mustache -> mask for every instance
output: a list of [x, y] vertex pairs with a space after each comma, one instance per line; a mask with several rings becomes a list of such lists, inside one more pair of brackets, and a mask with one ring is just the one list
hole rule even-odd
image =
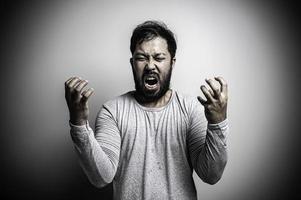
[[143, 80], [146, 76], [150, 77], [153, 77], [157, 79], [158, 81], [159, 79], [159, 74], [154, 72], [144, 72], [142, 75]]

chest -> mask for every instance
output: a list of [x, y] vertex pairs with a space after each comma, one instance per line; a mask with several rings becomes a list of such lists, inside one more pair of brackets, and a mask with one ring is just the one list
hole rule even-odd
[[122, 114], [123, 118], [120, 118], [119, 128], [121, 136], [121, 144], [122, 152], [126, 152], [127, 155], [129, 151], [130, 152], [141, 152], [150, 151], [156, 154], [160, 154], [166, 152], [166, 149], [169, 149], [173, 152], [182, 151], [186, 146], [186, 136], [188, 128], [187, 118], [185, 114], [181, 110], [171, 106], [167, 108], [159, 111], [146, 111], [136, 107], [131, 108]]
[[157, 111], [148, 111], [140, 109], [136, 107], [133, 107], [128, 110], [122, 114], [123, 116], [119, 124], [119, 129], [121, 133], [121, 139], [129, 139], [138, 137], [145, 138], [150, 137], [156, 139], [163, 138], [169, 135], [170, 136], [177, 137], [181, 135], [185, 136], [188, 127], [187, 118], [184, 113], [183, 113], [178, 109], [169, 107], [165, 109]]

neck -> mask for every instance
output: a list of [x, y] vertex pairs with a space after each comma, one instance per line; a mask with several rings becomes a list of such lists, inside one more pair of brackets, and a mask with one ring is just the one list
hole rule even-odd
[[139, 104], [141, 104], [141, 105], [146, 107], [157, 108], [165, 106], [169, 101], [172, 95], [172, 91], [170, 88], [163, 96], [156, 100], [150, 101], [146, 99], [142, 96], [136, 93], [134, 94], [136, 95], [134, 95]]

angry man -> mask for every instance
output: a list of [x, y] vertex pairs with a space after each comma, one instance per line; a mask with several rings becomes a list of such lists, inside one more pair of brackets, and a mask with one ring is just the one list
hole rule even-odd
[[192, 174], [194, 170], [203, 181], [209, 184], [215, 184], [222, 176], [227, 160], [227, 148], [226, 141], [228, 132], [227, 109], [228, 90], [226, 81], [221, 77], [217, 77], [206, 79], [207, 86], [201, 85], [200, 89], [206, 98], [181, 96], [176, 90], [170, 88], [170, 82], [173, 68], [176, 62], [176, 53], [177, 45], [174, 35], [163, 22], [147, 21], [136, 27], [132, 34], [130, 48], [132, 55], [130, 59], [136, 89], [121, 95], [116, 98], [105, 103], [98, 112], [95, 125], [95, 132], [91, 128], [88, 121], [89, 112], [88, 100], [94, 91], [92, 88], [84, 89], [89, 81], [76, 77], [71, 77], [65, 83], [65, 95], [70, 115], [71, 135], [80, 164], [91, 183], [100, 189], [113, 181], [113, 199], [118, 200], [140, 200], [163, 199], [196, 200], [197, 196]]

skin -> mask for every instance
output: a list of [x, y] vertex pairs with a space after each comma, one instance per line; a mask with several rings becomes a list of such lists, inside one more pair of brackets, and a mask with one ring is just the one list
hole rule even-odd
[[206, 100], [203, 98], [199, 96], [197, 97], [200, 103], [204, 106], [205, 110], [205, 115], [209, 123], [214, 124], [219, 123], [223, 121], [227, 118], [227, 111], [228, 91], [228, 87], [226, 82], [223, 78], [219, 76], [220, 77], [216, 77], [213, 79], [205, 79], [206, 82], [209, 86], [209, 88], [202, 84], [200, 88], [206, 98]]
[[89, 114], [88, 101], [88, 100], [95, 90], [92, 88], [86, 89], [88, 90], [83, 90], [84, 88], [88, 83], [88, 81], [83, 79], [79, 77], [70, 77], [65, 83], [65, 98], [69, 109], [70, 121], [72, 124], [77, 125], [84, 125], [88, 119]]
[[[157, 37], [151, 40], [142, 42], [141, 44], [137, 44], [136, 48], [130, 61], [132, 68], [134, 74], [140, 82], [143, 82], [142, 79], [144, 73], [152, 72], [157, 74], [161, 83], [166, 80], [168, 75], [171, 71], [175, 63], [176, 59], [172, 58], [168, 50], [168, 46], [166, 40], [160, 37]], [[135, 97], [140, 104], [147, 107], [161, 107], [167, 104], [172, 94], [171, 90], [167, 90], [167, 92], [161, 97], [157, 99], [153, 99], [150, 101], [142, 94], [136, 92]], [[154, 94], [158, 93], [162, 87], [160, 83], [158, 88]]]
[[[169, 71], [174, 67], [176, 59], [171, 57], [168, 48], [166, 40], [160, 37], [153, 38], [154, 39], [137, 44], [133, 56], [130, 61], [134, 75], [141, 81], [145, 71], [152, 71], [157, 74], [160, 80], [164, 81]], [[205, 108], [205, 115], [209, 123], [214, 124], [224, 121], [227, 117], [228, 86], [225, 80], [221, 77], [216, 77], [213, 79], [207, 79], [205, 80], [208, 86], [202, 85], [200, 88], [205, 97], [203, 98], [199, 96], [197, 97], [199, 101]], [[75, 125], [84, 125], [88, 119], [89, 114], [88, 101], [94, 91], [93, 87], [84, 91], [84, 87], [88, 85], [88, 81], [78, 77], [70, 77], [65, 83], [65, 96], [69, 110], [70, 118], [70, 122]], [[140, 104], [147, 107], [161, 107], [167, 104], [172, 94], [170, 89], [159, 98], [150, 101], [144, 95], [135, 93], [135, 97]], [[158, 88], [154, 93], [158, 93], [162, 86], [160, 83]]]

